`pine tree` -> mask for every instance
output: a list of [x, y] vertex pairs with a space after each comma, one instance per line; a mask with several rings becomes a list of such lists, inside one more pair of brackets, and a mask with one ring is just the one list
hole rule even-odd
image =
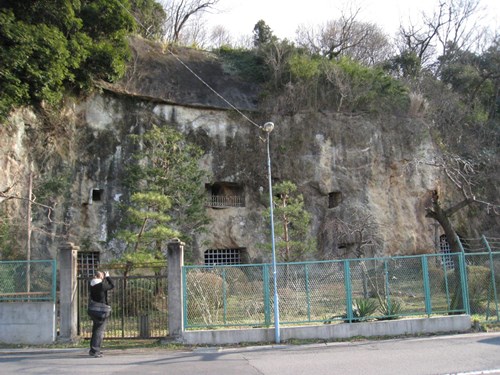
[[193, 233], [203, 230], [208, 221], [204, 206], [205, 196], [203, 185], [204, 172], [200, 168], [198, 163], [202, 155], [201, 149], [195, 145], [187, 143], [183, 138], [182, 134], [167, 126], [153, 126], [149, 131], [140, 136], [135, 135], [131, 136], [134, 142], [140, 145], [139, 150], [134, 156], [136, 163], [129, 168], [129, 179], [128, 183], [131, 190], [130, 203], [126, 210], [126, 218], [123, 222], [127, 228], [119, 232], [119, 238], [123, 240], [129, 245], [128, 251], [140, 254], [150, 254], [154, 257], [159, 257], [166, 241], [176, 237], [188, 243]]
[[[284, 181], [273, 186], [274, 202], [273, 210], [276, 253], [282, 262], [291, 262], [304, 260], [307, 254], [311, 252], [315, 249], [315, 241], [310, 235], [310, 231], [311, 215], [304, 208], [303, 196], [297, 193], [297, 189], [296, 185], [289, 181]], [[264, 215], [266, 220], [270, 221], [270, 210], [268, 209]], [[271, 248], [271, 243], [264, 246], [269, 249]]]

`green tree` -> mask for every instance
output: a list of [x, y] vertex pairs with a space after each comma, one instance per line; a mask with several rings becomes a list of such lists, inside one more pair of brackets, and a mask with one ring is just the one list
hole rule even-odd
[[500, 37], [492, 43], [482, 54], [478, 54], [450, 47], [446, 48], [450, 55], [440, 56], [440, 77], [443, 82], [450, 85], [455, 93], [460, 94], [463, 103], [470, 113], [469, 120], [478, 121], [493, 120], [499, 108], [498, 97], [500, 96], [498, 88], [500, 81]]
[[266, 24], [264, 20], [259, 20], [254, 27], [253, 31], [253, 35], [254, 46], [258, 48], [277, 40], [273, 33], [271, 27]]
[[124, 72], [129, 53], [125, 37], [134, 28], [133, 20], [127, 10], [129, 0], [49, 0], [3, 0], [0, 4], [0, 88], [0, 121], [16, 106], [46, 103], [54, 106], [59, 102], [68, 88], [90, 88], [94, 80], [101, 79], [108, 81], [117, 80]]
[[288, 59], [289, 71], [293, 79], [298, 80], [305, 80], [307, 81], [316, 80], [320, 73], [320, 59], [314, 58], [309, 55], [301, 54], [294, 54]]
[[384, 68], [396, 77], [405, 79], [410, 81], [418, 78], [420, 74], [422, 67], [421, 60], [415, 52], [410, 50], [406, 50], [388, 60], [384, 65]]
[[17, 237], [16, 229], [3, 206], [0, 206], [0, 260], [9, 260], [22, 259], [23, 254], [21, 254], [18, 246], [16, 245], [15, 240]]
[[[304, 260], [307, 254], [311, 252], [315, 249], [315, 241], [310, 235], [311, 216], [304, 208], [303, 196], [297, 193], [297, 188], [295, 184], [289, 181], [284, 181], [273, 186], [274, 202], [274, 220], [275, 222], [274, 229], [276, 252], [282, 262], [290, 262]], [[264, 214], [265, 220], [270, 221], [270, 208]], [[272, 244], [266, 244], [265, 247], [271, 250]]]
[[91, 43], [83, 46], [88, 50], [88, 57], [75, 69], [77, 74], [77, 83], [83, 87], [89, 87], [94, 80], [102, 80], [110, 82], [115, 81], [125, 74], [127, 60], [131, 57], [126, 38], [127, 35], [134, 31], [135, 22], [128, 10], [130, 6], [127, 0], [83, 0], [79, 14], [83, 22], [82, 31], [91, 39]]
[[154, 0], [130, 0], [132, 12], [136, 21], [140, 23], [137, 29], [140, 35], [148, 39], [159, 40], [165, 36], [166, 32], [165, 23], [166, 23], [167, 15], [162, 5]]
[[172, 220], [168, 213], [172, 206], [170, 198], [160, 193], [151, 191], [133, 193], [130, 200], [130, 205], [126, 211], [129, 221], [133, 226], [133, 230], [124, 230], [120, 233], [119, 237], [127, 243], [133, 245], [133, 254], [141, 254], [141, 260], [143, 254], [150, 254], [154, 258], [160, 258], [163, 242], [167, 240], [178, 236], [178, 232], [168, 226]]
[[181, 134], [168, 126], [154, 126], [143, 135], [132, 135], [132, 140], [140, 146], [134, 157], [136, 163], [129, 168], [129, 184], [131, 191], [130, 205], [126, 211], [126, 219], [123, 224], [128, 228], [121, 231], [119, 235], [129, 246], [129, 250], [136, 252], [158, 255], [164, 246], [164, 242], [174, 237], [178, 237], [189, 243], [192, 234], [202, 230], [209, 221], [205, 211], [204, 173], [199, 167], [199, 161], [202, 155], [201, 149], [195, 145], [186, 142]]

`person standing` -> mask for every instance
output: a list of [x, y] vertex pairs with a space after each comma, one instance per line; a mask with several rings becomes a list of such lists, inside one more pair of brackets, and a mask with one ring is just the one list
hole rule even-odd
[[114, 284], [108, 272], [97, 271], [90, 283], [90, 299], [88, 309], [88, 313], [93, 322], [92, 335], [90, 343], [90, 348], [89, 355], [93, 357], [102, 357], [101, 346], [104, 336], [107, 320], [111, 313], [111, 308], [108, 303], [108, 297], [107, 292], [114, 288]]

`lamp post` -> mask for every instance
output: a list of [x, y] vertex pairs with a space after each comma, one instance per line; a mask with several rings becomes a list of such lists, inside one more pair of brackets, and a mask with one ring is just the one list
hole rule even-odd
[[280, 344], [279, 314], [279, 301], [277, 289], [277, 279], [276, 260], [275, 237], [274, 227], [273, 208], [273, 195], [272, 188], [271, 169], [270, 146], [270, 134], [274, 128], [274, 123], [268, 122], [264, 124], [262, 130], [266, 132], [267, 138], [267, 153], [268, 175], [269, 192], [270, 212], [271, 229], [272, 245], [272, 264], [273, 270], [274, 292], [274, 312], [275, 334], [275, 342]]

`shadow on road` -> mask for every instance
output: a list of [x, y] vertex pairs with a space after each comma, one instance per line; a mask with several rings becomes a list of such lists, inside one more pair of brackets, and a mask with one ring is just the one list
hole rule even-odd
[[483, 343], [493, 345], [500, 345], [500, 336], [496, 337], [495, 337], [483, 339], [478, 341], [479, 343]]

